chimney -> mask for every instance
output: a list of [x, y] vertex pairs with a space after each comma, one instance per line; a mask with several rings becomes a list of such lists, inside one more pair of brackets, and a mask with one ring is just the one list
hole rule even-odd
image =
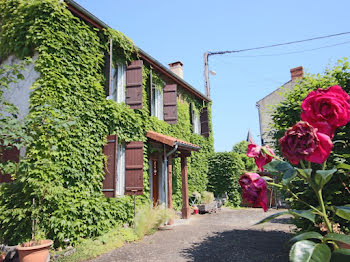
[[177, 62], [171, 63], [169, 65], [171, 71], [178, 76], [183, 79], [183, 66], [182, 62], [178, 61]]
[[292, 82], [294, 80], [296, 80], [304, 77], [303, 67], [301, 66], [298, 67], [290, 69], [291, 77]]

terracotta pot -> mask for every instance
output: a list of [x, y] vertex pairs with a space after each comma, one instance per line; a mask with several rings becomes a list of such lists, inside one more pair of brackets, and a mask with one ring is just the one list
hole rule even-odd
[[49, 249], [53, 242], [52, 240], [40, 240], [38, 245], [33, 245], [33, 241], [27, 242], [17, 246], [18, 253], [20, 262], [46, 262], [49, 255]]
[[4, 262], [2, 261], [5, 259], [6, 255], [5, 253], [0, 252], [0, 262]]

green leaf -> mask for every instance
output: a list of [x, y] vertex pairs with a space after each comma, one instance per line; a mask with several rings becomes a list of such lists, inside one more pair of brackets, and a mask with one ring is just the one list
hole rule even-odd
[[333, 252], [331, 258], [331, 262], [346, 262], [350, 261], [350, 250], [348, 249], [347, 249], [340, 248], [334, 251]]
[[267, 217], [260, 221], [255, 224], [255, 225], [262, 224], [271, 220], [272, 220], [277, 217], [283, 215], [289, 214], [289, 212], [287, 211], [282, 211], [284, 212], [279, 212]]
[[297, 171], [303, 178], [307, 178], [311, 176], [312, 170], [313, 169], [302, 169], [296, 168]]
[[282, 183], [285, 185], [286, 185], [292, 181], [297, 175], [297, 171], [293, 168], [294, 169], [290, 169], [285, 172], [282, 179]]
[[317, 170], [315, 175], [314, 180], [315, 184], [317, 185], [319, 189], [322, 189], [326, 183], [330, 180], [332, 176], [337, 170], [338, 169], [334, 168], [330, 170]]
[[294, 237], [289, 240], [290, 243], [294, 243], [302, 240], [313, 239], [317, 239], [322, 240], [323, 238], [323, 237], [320, 233], [316, 232], [307, 232], [300, 234]]
[[350, 220], [350, 206], [334, 206], [335, 210], [335, 214], [338, 216], [347, 220]]
[[292, 247], [290, 251], [289, 258], [291, 262], [326, 262], [330, 261], [331, 255], [331, 251], [329, 247], [325, 244], [321, 243], [315, 243], [311, 241], [307, 240], [303, 240], [296, 242]]
[[289, 213], [296, 217], [302, 217], [307, 219], [313, 222], [314, 224], [315, 222], [315, 214], [310, 210], [289, 210]]
[[350, 170], [350, 165], [345, 163], [342, 163], [338, 165], [337, 166], [338, 169], [343, 169]]
[[327, 234], [324, 238], [326, 240], [338, 241], [344, 243], [349, 244], [350, 246], [350, 236], [342, 234], [332, 233]]

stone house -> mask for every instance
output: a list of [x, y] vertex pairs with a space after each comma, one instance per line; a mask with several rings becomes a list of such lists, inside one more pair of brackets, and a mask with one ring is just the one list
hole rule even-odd
[[278, 104], [284, 100], [283, 94], [293, 89], [297, 82], [304, 76], [303, 68], [304, 67], [300, 66], [295, 68], [290, 69], [291, 79], [280, 87], [257, 102], [256, 105], [259, 115], [259, 119], [261, 142], [262, 145], [268, 145], [272, 147], [273, 143], [272, 139], [269, 135], [269, 133], [272, 129], [272, 119], [271, 115], [274, 108], [274, 106]]

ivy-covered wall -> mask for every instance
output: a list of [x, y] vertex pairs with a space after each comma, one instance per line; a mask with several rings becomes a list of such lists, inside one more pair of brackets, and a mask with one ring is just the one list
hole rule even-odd
[[[26, 148], [26, 158], [21, 159], [15, 182], [0, 186], [0, 241], [11, 245], [31, 238], [31, 219], [35, 213], [41, 235], [54, 240], [56, 246], [64, 246], [64, 239], [69, 239], [71, 244], [76, 244], [80, 239], [99, 235], [119, 223], [132, 223], [133, 209], [132, 199], [126, 196], [121, 198], [107, 199], [102, 193], [102, 181], [104, 177], [104, 157], [102, 150], [108, 134], [117, 134], [120, 141], [146, 141], [145, 133], [149, 130], [176, 137], [201, 146], [201, 151], [193, 154], [188, 161], [189, 191], [204, 191], [207, 185], [208, 157], [213, 151], [213, 142], [212, 131], [208, 138], [193, 134], [190, 118], [189, 102], [195, 104], [198, 111], [205, 105], [199, 100], [185, 93], [178, 101], [178, 124], [171, 125], [150, 116], [148, 103], [150, 66], [145, 64], [143, 68], [143, 109], [133, 110], [123, 103], [119, 104], [106, 99], [104, 88], [104, 57], [109, 47], [108, 39], [113, 38], [113, 63], [121, 62], [126, 63], [137, 58], [137, 50], [130, 40], [119, 32], [110, 29], [101, 32], [72, 15], [63, 2], [56, 0], [0, 0], [0, 55], [1, 61], [12, 54], [22, 58], [38, 53], [38, 58], [35, 62], [35, 69], [40, 73], [40, 77], [34, 84], [30, 99], [30, 111], [26, 119], [27, 133], [33, 138]], [[174, 159], [173, 199], [175, 207], [181, 207], [181, 175], [179, 161]], [[138, 204], [149, 202], [148, 145], [144, 142], [144, 195], [138, 198]], [[162, 78], [154, 74], [154, 78]], [[32, 206], [33, 198], [36, 204]]]

